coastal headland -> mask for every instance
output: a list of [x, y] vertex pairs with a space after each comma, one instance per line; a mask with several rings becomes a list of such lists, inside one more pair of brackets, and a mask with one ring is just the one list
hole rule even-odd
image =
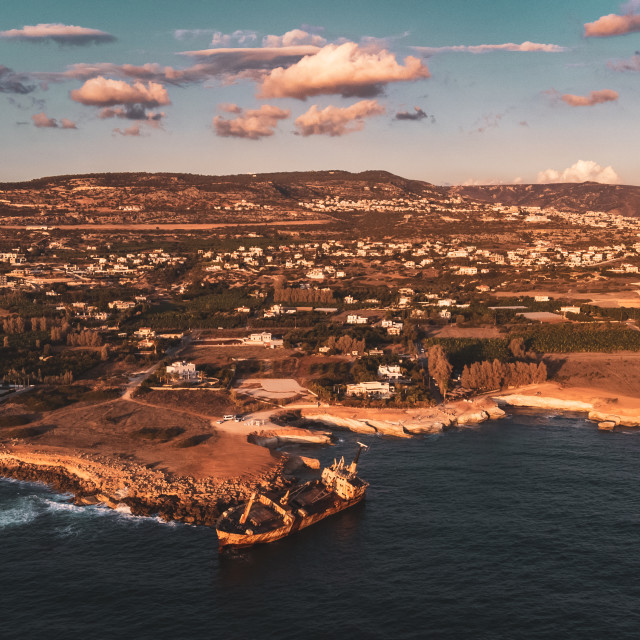
[[[21, 427], [3, 428], [0, 446], [0, 475], [24, 480], [45, 482], [62, 492], [73, 494], [76, 505], [101, 504], [137, 515], [157, 515], [164, 519], [211, 526], [225, 508], [246, 500], [251, 491], [283, 488], [293, 480], [289, 474], [303, 467], [318, 468], [317, 459], [286, 454], [285, 450], [296, 444], [330, 445], [333, 432], [346, 430], [366, 436], [408, 438], [456, 427], [467, 427], [504, 416], [511, 407], [587, 413], [587, 417], [609, 431], [617, 426], [640, 426], [640, 399], [590, 387], [574, 387], [551, 382], [415, 409], [358, 408], [317, 403], [301, 403], [259, 412], [240, 422], [220, 420], [219, 416], [186, 409], [161, 407], [142, 400], [120, 398], [97, 404], [79, 404], [53, 411]], [[13, 415], [10, 400], [3, 405], [3, 415]]]

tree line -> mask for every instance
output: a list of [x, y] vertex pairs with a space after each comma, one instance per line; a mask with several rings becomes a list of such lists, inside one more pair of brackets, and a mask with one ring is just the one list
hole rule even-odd
[[476, 391], [489, 391], [497, 389], [543, 383], [547, 380], [547, 368], [544, 363], [526, 362], [521, 361], [509, 363], [503, 363], [494, 358], [493, 362], [487, 361], [477, 362], [464, 366], [461, 377], [461, 386]]

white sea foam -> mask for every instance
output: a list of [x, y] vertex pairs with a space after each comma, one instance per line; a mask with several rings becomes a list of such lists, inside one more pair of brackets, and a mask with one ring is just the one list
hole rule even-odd
[[33, 521], [38, 515], [38, 510], [35, 504], [31, 501], [23, 500], [15, 507], [0, 510], [0, 530], [6, 528], [26, 525]]

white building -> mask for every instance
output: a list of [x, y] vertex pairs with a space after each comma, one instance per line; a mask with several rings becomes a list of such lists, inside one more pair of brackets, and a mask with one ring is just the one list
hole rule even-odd
[[399, 365], [384, 365], [380, 364], [378, 368], [378, 376], [390, 380], [397, 380], [402, 377], [401, 369]]
[[249, 335], [248, 341], [252, 343], [261, 343], [263, 344], [272, 342], [272, 334], [269, 332], [261, 332], [259, 333], [253, 333]]
[[371, 382], [362, 382], [360, 383], [347, 385], [347, 389], [346, 392], [347, 396], [373, 396], [381, 398], [389, 398], [393, 394], [389, 382], [383, 382], [373, 381]]
[[188, 381], [196, 380], [198, 376], [195, 363], [192, 363], [184, 361], [177, 361], [166, 367], [166, 374]]
[[359, 325], [368, 323], [368, 318], [355, 314], [349, 314], [347, 317], [346, 323], [349, 324], [354, 324]]

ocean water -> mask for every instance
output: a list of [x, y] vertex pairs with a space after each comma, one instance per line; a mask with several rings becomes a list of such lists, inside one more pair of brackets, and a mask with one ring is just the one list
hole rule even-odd
[[[638, 639], [640, 632], [640, 463], [640, 431], [602, 433], [578, 416], [528, 414], [523, 412], [501, 421], [414, 440], [366, 439], [371, 448], [361, 457], [360, 474], [372, 483], [365, 503], [279, 542], [230, 557], [218, 557], [214, 530], [139, 518], [100, 507], [74, 507], [44, 486], [0, 479], [0, 639], [81, 639], [373, 638], [497, 639], [578, 638]], [[357, 438], [346, 433], [336, 447], [322, 450], [300, 449], [327, 462], [335, 454], [352, 456]]]

